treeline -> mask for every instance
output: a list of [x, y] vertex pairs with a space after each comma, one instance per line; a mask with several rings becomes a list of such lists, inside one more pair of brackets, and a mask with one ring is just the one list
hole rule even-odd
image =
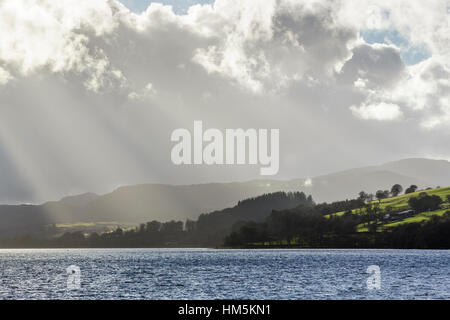
[[37, 246], [64, 247], [206, 247], [223, 246], [224, 239], [232, 230], [237, 229], [249, 221], [263, 221], [274, 210], [281, 210], [295, 207], [301, 205], [314, 206], [314, 202], [311, 196], [307, 196], [302, 192], [276, 192], [240, 201], [235, 207], [200, 215], [197, 221], [188, 220], [184, 223], [180, 221], [159, 222], [153, 221], [142, 224], [136, 228], [125, 230], [118, 228], [114, 231], [100, 234], [94, 233], [87, 235], [82, 231], [71, 232], [54, 239], [38, 239], [34, 237], [24, 237], [0, 241], [0, 246], [18, 247]]
[[[392, 216], [403, 213], [390, 206], [382, 208], [381, 201], [370, 201], [372, 197], [361, 191], [356, 199], [316, 204], [311, 196], [307, 196], [302, 192], [277, 192], [241, 201], [234, 207], [203, 214], [196, 220], [160, 222], [156, 221], [147, 222], [131, 229], [118, 228], [111, 232], [86, 234], [82, 231], [66, 233], [56, 238], [47, 239], [28, 236], [24, 237], [0, 241], [0, 246], [7, 247], [223, 247], [267, 248], [274, 247], [324, 248], [450, 248], [450, 210], [440, 217], [434, 216], [427, 222], [406, 224], [379, 230], [381, 226], [392, 221]], [[422, 192], [418, 196], [409, 198], [408, 205], [416, 213], [438, 210], [443, 202], [440, 197]], [[392, 188], [394, 194], [401, 191], [401, 186], [397, 185]], [[385, 192], [378, 192], [378, 200], [385, 196]], [[363, 232], [358, 232], [362, 224], [368, 229]], [[450, 204], [450, 196], [446, 199]]]
[[225, 247], [258, 248], [283, 247], [310, 248], [393, 248], [450, 249], [450, 210], [442, 216], [432, 216], [430, 220], [424, 223], [409, 223], [390, 228], [381, 232], [356, 232], [357, 225], [364, 221], [359, 215], [347, 213], [338, 217], [325, 218], [313, 210], [292, 211], [276, 212], [263, 223], [247, 223], [238, 230], [231, 233], [225, 240]]
[[317, 205], [316, 208], [318, 212], [324, 215], [338, 212], [347, 211], [363, 207], [365, 203], [364, 199], [359, 198], [358, 199], [354, 199], [341, 201], [336, 201], [329, 204], [327, 203], [322, 203]]
[[248, 246], [261, 246], [273, 244], [276, 246], [284, 244], [293, 245], [300, 247], [324, 247], [329, 243], [328, 239], [356, 233], [356, 226], [362, 222], [362, 218], [354, 214], [345, 214], [341, 216], [326, 218], [320, 211], [320, 206], [309, 207], [307, 206], [302, 206], [291, 210], [275, 211], [263, 222], [259, 223], [251, 222], [244, 225], [237, 231], [233, 231], [225, 240], [225, 246], [231, 247]]
[[300, 205], [309, 206], [314, 206], [315, 204], [311, 196], [307, 196], [302, 192], [276, 192], [241, 201], [235, 207], [200, 215], [197, 221], [188, 221], [192, 225], [189, 229], [193, 231], [191, 241], [200, 245], [207, 246], [217, 246], [222, 245], [225, 237], [233, 230], [237, 229], [242, 225], [250, 221], [258, 222], [262, 221], [270, 215], [273, 210], [280, 210], [293, 208]]

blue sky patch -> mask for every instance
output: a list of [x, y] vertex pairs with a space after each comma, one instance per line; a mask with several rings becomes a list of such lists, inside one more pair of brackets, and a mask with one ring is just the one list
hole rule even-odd
[[187, 9], [191, 6], [197, 4], [212, 4], [215, 0], [163, 0], [159, 1], [145, 0], [118, 0], [123, 4], [129, 9], [133, 12], [140, 13], [146, 10], [149, 5], [153, 2], [157, 2], [172, 6], [175, 13], [178, 14], [183, 14], [187, 13]]
[[430, 53], [426, 49], [424, 46], [411, 46], [408, 40], [401, 35], [398, 31], [394, 30], [361, 30], [361, 36], [368, 44], [378, 43], [393, 44], [400, 48], [401, 52], [401, 56], [406, 65], [413, 65], [425, 60], [430, 57]]

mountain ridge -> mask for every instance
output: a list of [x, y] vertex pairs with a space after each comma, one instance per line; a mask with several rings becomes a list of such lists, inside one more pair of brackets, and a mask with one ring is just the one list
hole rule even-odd
[[120, 187], [107, 194], [99, 196], [91, 193], [86, 193], [76, 196], [65, 197], [58, 201], [48, 202], [41, 205], [0, 205], [0, 232], [5, 232], [11, 227], [18, 228], [22, 225], [29, 229], [40, 221], [44, 224], [53, 223], [66, 223], [84, 221], [105, 221], [142, 222], [153, 220], [161, 221], [195, 219], [201, 214], [232, 207], [241, 200], [279, 191], [291, 192], [298, 191], [312, 196], [316, 202], [332, 201], [355, 198], [360, 190], [372, 193], [379, 189], [388, 189], [394, 184], [399, 183], [405, 188], [413, 183], [421, 188], [450, 185], [450, 162], [443, 160], [436, 160], [420, 158], [409, 158], [385, 163], [380, 165], [355, 168], [310, 178], [300, 178], [288, 180], [257, 179], [243, 182], [215, 183], [184, 185], [156, 184], [144, 184]]

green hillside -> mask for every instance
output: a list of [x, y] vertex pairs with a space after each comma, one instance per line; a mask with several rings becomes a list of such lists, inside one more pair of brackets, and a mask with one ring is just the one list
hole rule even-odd
[[[421, 190], [413, 193], [405, 194], [395, 197], [387, 198], [380, 201], [376, 200], [371, 203], [379, 202], [380, 208], [384, 211], [390, 208], [393, 211], [401, 211], [410, 209], [408, 204], [408, 200], [413, 197], [417, 197], [424, 192], [428, 195], [438, 195], [444, 202], [439, 210], [419, 213], [413, 216], [398, 221], [386, 223], [385, 224], [379, 223], [379, 229], [389, 228], [403, 224], [410, 223], [427, 221], [433, 216], [442, 216], [446, 211], [450, 210], [450, 203], [447, 202], [447, 198], [450, 194], [450, 187], [445, 187], [443, 188], [439, 188], [427, 190]], [[364, 232], [368, 231], [365, 223], [358, 226], [358, 232]], [[364, 214], [365, 210], [362, 208], [352, 210], [352, 213], [359, 214]], [[332, 215], [340, 216], [344, 214], [344, 210], [340, 212], [335, 213], [325, 216], [328, 218]]]

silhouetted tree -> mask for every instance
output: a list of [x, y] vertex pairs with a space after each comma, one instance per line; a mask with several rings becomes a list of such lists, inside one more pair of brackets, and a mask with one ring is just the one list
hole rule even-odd
[[188, 219], [187, 218], [185, 225], [185, 230], [189, 233], [191, 233], [195, 231], [196, 229], [196, 221], [195, 221]]
[[360, 191], [358, 195], [360, 196], [357, 198], [364, 202], [368, 200], [369, 196], [365, 191]]
[[416, 185], [412, 185], [405, 190], [405, 194], [406, 194], [417, 192], [415, 191], [419, 188]]
[[162, 224], [160, 222], [153, 220], [155, 221], [147, 222], [146, 227], [146, 232], [149, 233], [156, 233], [160, 231], [161, 227]]
[[378, 190], [376, 193], [376, 198], [380, 201], [385, 198], [388, 198], [389, 196], [389, 191], [387, 190]]
[[403, 190], [403, 187], [399, 184], [394, 184], [391, 189], [391, 193], [394, 197], [399, 195]]

